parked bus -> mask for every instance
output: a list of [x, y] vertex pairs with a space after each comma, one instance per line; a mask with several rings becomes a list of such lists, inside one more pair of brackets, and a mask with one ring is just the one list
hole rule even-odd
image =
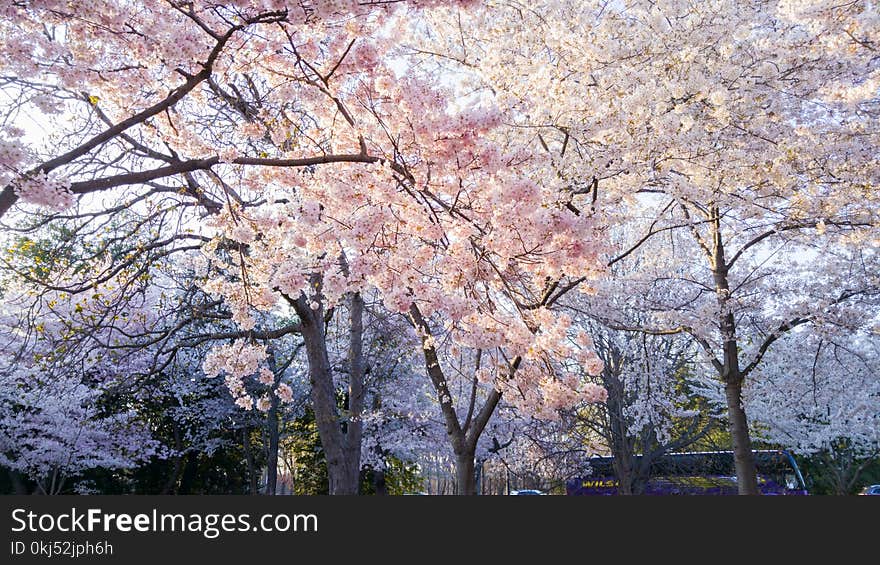
[[[642, 494], [651, 495], [725, 495], [738, 493], [733, 451], [714, 451], [668, 454], [660, 457], [652, 463], [649, 477]], [[757, 470], [758, 487], [761, 494], [772, 495], [808, 495], [803, 477], [792, 454], [784, 450], [755, 450], [754, 454]], [[566, 494], [571, 495], [616, 495], [618, 486], [613, 467], [613, 457], [592, 457], [589, 462], [592, 473], [569, 479], [566, 484]], [[641, 457], [636, 455], [634, 467], [638, 467]]]

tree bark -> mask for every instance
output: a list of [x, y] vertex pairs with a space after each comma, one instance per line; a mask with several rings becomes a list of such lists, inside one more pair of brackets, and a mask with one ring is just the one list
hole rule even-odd
[[724, 383], [728, 412], [729, 428], [732, 439], [739, 495], [759, 495], [757, 483], [756, 470], [746, 415], [742, 402], [742, 386], [744, 378], [739, 363], [739, 350], [736, 331], [736, 320], [730, 308], [730, 290], [728, 278], [728, 267], [725, 256], [721, 230], [719, 209], [715, 208], [712, 212], [712, 231], [713, 239], [711, 263], [716, 294], [720, 312], [719, 328], [721, 333], [723, 359], [719, 376]]
[[353, 317], [361, 318], [351, 333], [353, 346], [350, 350], [350, 363], [353, 358], [356, 362], [350, 368], [349, 408], [351, 414], [358, 415], [346, 422], [344, 431], [338, 408], [332, 370], [327, 352], [323, 305], [319, 302], [314, 310], [303, 295], [292, 303], [300, 318], [309, 367], [312, 405], [319, 434], [327, 463], [329, 494], [334, 495], [358, 495], [361, 448], [362, 424], [360, 417], [363, 406], [363, 382], [364, 374], [362, 352], [362, 323], [363, 301], [358, 295], [352, 302]]
[[268, 443], [267, 466], [267, 475], [265, 493], [267, 495], [275, 495], [277, 491], [278, 461], [279, 451], [279, 434], [278, 407], [279, 401], [276, 395], [273, 394], [270, 399], [270, 408], [268, 412]]
[[258, 494], [258, 477], [256, 472], [255, 463], [253, 456], [253, 452], [251, 447], [249, 433], [250, 431], [248, 427], [242, 428], [243, 446], [249, 477], [249, 491], [252, 496]]
[[456, 453], [456, 493], [459, 495], [476, 495], [475, 466], [475, 450], [467, 450], [461, 453]]
[[363, 354], [363, 320], [364, 304], [363, 297], [358, 293], [353, 293], [350, 302], [350, 319], [349, 352], [348, 358], [349, 368], [348, 406], [347, 407], [348, 417], [345, 427], [344, 459], [345, 463], [346, 482], [352, 484], [353, 494], [359, 493], [361, 453], [363, 430], [363, 424], [365, 364]]
[[[267, 430], [268, 440], [267, 463], [267, 474], [264, 494], [274, 496], [277, 491], [278, 459], [279, 455], [279, 429], [278, 414], [279, 400], [276, 394], [270, 394], [270, 405], [267, 415]], [[276, 373], [277, 369], [274, 351], [271, 347], [267, 349], [268, 361], [268, 367], [274, 376], [273, 388], [277, 387], [279, 377]]]
[[759, 495], [757, 480], [755, 462], [750, 439], [745, 411], [742, 406], [741, 391], [741, 383], [728, 383], [725, 387], [730, 431], [733, 441], [733, 448], [739, 495]]
[[625, 393], [623, 384], [619, 377], [622, 359], [616, 351], [608, 351], [609, 358], [603, 373], [603, 383], [608, 393], [606, 405], [609, 420], [610, 444], [613, 459], [612, 463], [618, 484], [617, 492], [621, 495], [633, 495], [634, 451], [634, 446], [629, 434], [628, 423], [624, 413]]
[[[475, 462], [476, 445], [478, 441], [501, 399], [501, 392], [496, 388], [492, 388], [475, 416], [471, 410], [463, 425], [460, 421], [453, 402], [448, 382], [442, 369], [429, 326], [416, 305], [412, 304], [409, 311], [410, 319], [421, 339], [426, 371], [435, 390], [446, 425], [446, 432], [456, 457], [456, 493], [462, 495], [476, 495]], [[511, 377], [521, 363], [521, 358], [517, 358], [511, 363], [510, 370]], [[475, 389], [471, 394], [477, 394]]]
[[326, 348], [326, 342], [323, 324], [323, 308], [318, 308], [313, 313], [307, 304], [304, 309], [298, 307], [309, 367], [309, 374], [312, 405], [319, 434], [327, 465], [329, 495], [356, 494], [355, 490], [347, 479], [344, 467], [343, 434], [340, 426], [331, 369]]

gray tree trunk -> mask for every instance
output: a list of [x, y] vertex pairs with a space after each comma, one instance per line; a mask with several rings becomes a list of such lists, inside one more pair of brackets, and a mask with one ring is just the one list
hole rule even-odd
[[755, 495], [759, 494], [757, 483], [756, 467], [750, 439], [745, 411], [742, 406], [741, 389], [741, 383], [729, 383], [725, 385], [729, 424], [729, 428], [733, 441], [733, 448], [739, 495]]
[[[476, 495], [475, 456], [477, 443], [501, 399], [501, 392], [494, 388], [489, 391], [479, 410], [475, 410], [477, 389], [472, 389], [471, 407], [463, 425], [459, 420], [447, 380], [440, 364], [439, 358], [431, 336], [430, 327], [415, 304], [410, 307], [410, 319], [422, 339], [422, 347], [426, 370], [437, 395], [446, 426], [446, 432], [456, 458], [456, 493], [460, 495]], [[522, 359], [516, 358], [511, 365], [511, 376], [517, 369]]]
[[362, 324], [363, 302], [359, 295], [352, 302], [352, 319], [358, 318], [357, 325], [351, 332], [353, 347], [350, 347], [350, 360], [356, 361], [350, 368], [349, 413], [358, 415], [342, 425], [333, 380], [333, 375], [328, 356], [324, 320], [324, 307], [319, 301], [317, 309], [312, 309], [305, 295], [292, 302], [300, 318], [304, 342], [308, 359], [312, 406], [327, 465], [330, 495], [358, 495], [361, 450], [362, 424], [360, 418], [363, 407], [363, 388], [364, 368], [362, 350]]
[[[278, 464], [280, 435], [278, 417], [279, 400], [276, 394], [270, 394], [270, 407], [267, 413], [267, 431], [268, 439], [267, 462], [267, 475], [264, 495], [275, 495], [277, 491]], [[277, 387], [279, 376], [276, 374], [277, 368], [273, 349], [270, 346], [267, 350], [268, 358], [268, 367], [274, 376], [274, 387]]]
[[279, 399], [273, 394], [270, 399], [270, 408], [268, 412], [268, 443], [267, 466], [267, 474], [265, 494], [270, 495], [275, 495], [277, 491], [278, 461], [279, 451], [279, 432], [278, 411]]
[[456, 491], [458, 495], [476, 495], [475, 455], [474, 450], [469, 450], [462, 453], [456, 453]]
[[619, 377], [621, 356], [609, 350], [609, 360], [603, 373], [603, 382], [608, 392], [606, 404], [609, 422], [610, 444], [613, 460], [613, 465], [618, 484], [618, 495], [633, 495], [634, 465], [634, 443], [629, 433], [627, 420], [624, 414], [625, 393], [623, 384]]
[[346, 482], [354, 485], [355, 493], [359, 492], [361, 453], [363, 430], [363, 418], [365, 390], [365, 365], [363, 353], [363, 324], [364, 302], [363, 297], [358, 293], [353, 293], [350, 300], [350, 326], [348, 363], [349, 361], [348, 418], [345, 428], [344, 458], [345, 462]]
[[716, 208], [713, 212], [712, 233], [713, 237], [711, 262], [716, 294], [721, 316], [719, 322], [723, 343], [722, 347], [723, 359], [719, 377], [724, 383], [728, 411], [729, 429], [732, 439], [739, 495], [759, 495], [756, 470], [746, 415], [742, 402], [742, 387], [744, 376], [741, 372], [739, 361], [739, 350], [736, 331], [736, 321], [730, 309], [730, 291], [727, 266], [721, 232], [719, 212]]
[[248, 471], [249, 479], [249, 491], [252, 496], [258, 494], [258, 478], [249, 435], [250, 429], [246, 427], [242, 429], [243, 447]]

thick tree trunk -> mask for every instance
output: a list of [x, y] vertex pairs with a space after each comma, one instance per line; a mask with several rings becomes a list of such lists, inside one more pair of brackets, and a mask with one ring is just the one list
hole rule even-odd
[[360, 470], [363, 427], [365, 364], [363, 354], [363, 322], [364, 302], [362, 297], [358, 292], [351, 295], [350, 308], [350, 338], [348, 359], [349, 363], [348, 413], [349, 417], [345, 427], [344, 461], [345, 460], [346, 481], [354, 485], [354, 494], [358, 494], [360, 479]]
[[[267, 474], [264, 494], [274, 496], [277, 491], [278, 459], [279, 455], [279, 429], [278, 414], [279, 400], [276, 394], [270, 394], [270, 407], [267, 413], [267, 433], [268, 437], [267, 464]], [[278, 379], [274, 350], [270, 347], [267, 351], [268, 357], [268, 366], [274, 376], [274, 381], [273, 385], [277, 387]]]
[[331, 369], [326, 349], [326, 343], [321, 313], [323, 309], [319, 309], [310, 315], [301, 311], [302, 331], [308, 358], [312, 406], [327, 465], [329, 494], [334, 495], [357, 494], [357, 485], [352, 483], [345, 467], [343, 443], [345, 439], [338, 420], [338, 411]]
[[622, 495], [633, 495], [633, 471], [631, 458], [624, 454], [621, 457], [613, 454], [613, 465], [618, 483], [617, 490], [617, 494]]
[[339, 460], [334, 463], [333, 468], [328, 464], [329, 494], [334, 495], [355, 495], [359, 494], [359, 484], [356, 476], [352, 477], [349, 466], [345, 465], [343, 461]]
[[[358, 417], [345, 423], [345, 430], [341, 424], [332, 371], [327, 352], [324, 324], [324, 311], [321, 305], [316, 309], [311, 308], [304, 296], [293, 303], [300, 318], [309, 367], [312, 405], [319, 434], [327, 463], [329, 490], [330, 495], [358, 495], [361, 448], [362, 424], [360, 417], [362, 411], [363, 393], [362, 325], [352, 331], [354, 345], [349, 358], [356, 361], [351, 367], [349, 399], [351, 413]], [[363, 303], [359, 296], [352, 301], [354, 317], [362, 317]]]
[[722, 378], [725, 384], [725, 390], [730, 434], [732, 439], [739, 495], [759, 495], [757, 484], [755, 461], [752, 451], [750, 436], [746, 415], [742, 401], [742, 388], [743, 378], [740, 371], [738, 357], [738, 346], [735, 334], [735, 323], [733, 315], [729, 313], [723, 317], [721, 326], [724, 337], [724, 364]]
[[267, 466], [267, 473], [265, 495], [275, 495], [277, 491], [277, 486], [279, 446], [278, 399], [273, 393], [270, 400], [270, 408], [268, 412], [268, 443]]
[[468, 450], [464, 452], [456, 454], [456, 493], [459, 495], [476, 495], [475, 466], [475, 450]]
[[606, 404], [609, 421], [609, 429], [611, 437], [610, 445], [613, 458], [613, 466], [618, 484], [617, 492], [621, 495], [633, 495], [634, 463], [634, 448], [633, 441], [629, 436], [628, 425], [623, 408], [625, 391], [623, 385], [615, 371], [619, 370], [621, 360], [611, 353], [609, 361], [606, 366], [603, 382], [608, 392], [608, 397]]
[[759, 494], [757, 480], [755, 462], [750, 439], [745, 411], [742, 406], [741, 389], [741, 384], [729, 383], [725, 386], [729, 423], [729, 428], [733, 442], [733, 447], [739, 494], [744, 495], [754, 495]]

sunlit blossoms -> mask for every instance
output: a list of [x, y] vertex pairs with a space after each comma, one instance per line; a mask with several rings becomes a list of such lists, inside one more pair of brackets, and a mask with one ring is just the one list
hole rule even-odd
[[[538, 0], [526, 6], [491, 0], [273, 0], [5, 2], [0, 16], [0, 244], [0, 394], [18, 406], [0, 413], [11, 431], [2, 438], [1, 463], [33, 482], [64, 474], [84, 477], [91, 468], [123, 469], [165, 457], [164, 489], [191, 488], [195, 469], [215, 469], [199, 455], [234, 444], [253, 493], [264, 464], [266, 489], [275, 491], [286, 442], [314, 441], [288, 460], [319, 461], [329, 494], [356, 494], [364, 477], [429, 461], [449, 467], [457, 493], [475, 494], [487, 460], [518, 471], [567, 472], [601, 448], [623, 459], [681, 449], [710, 436], [734, 451], [739, 492], [758, 493], [752, 438], [811, 455], [845, 445], [866, 458], [876, 448], [876, 338], [880, 305], [880, 58], [880, 15], [871, 1], [734, 0]], [[83, 431], [81, 444], [51, 431], [66, 427]], [[66, 470], [55, 461], [67, 449], [80, 461]], [[21, 446], [28, 433], [46, 440], [29, 451]]]

